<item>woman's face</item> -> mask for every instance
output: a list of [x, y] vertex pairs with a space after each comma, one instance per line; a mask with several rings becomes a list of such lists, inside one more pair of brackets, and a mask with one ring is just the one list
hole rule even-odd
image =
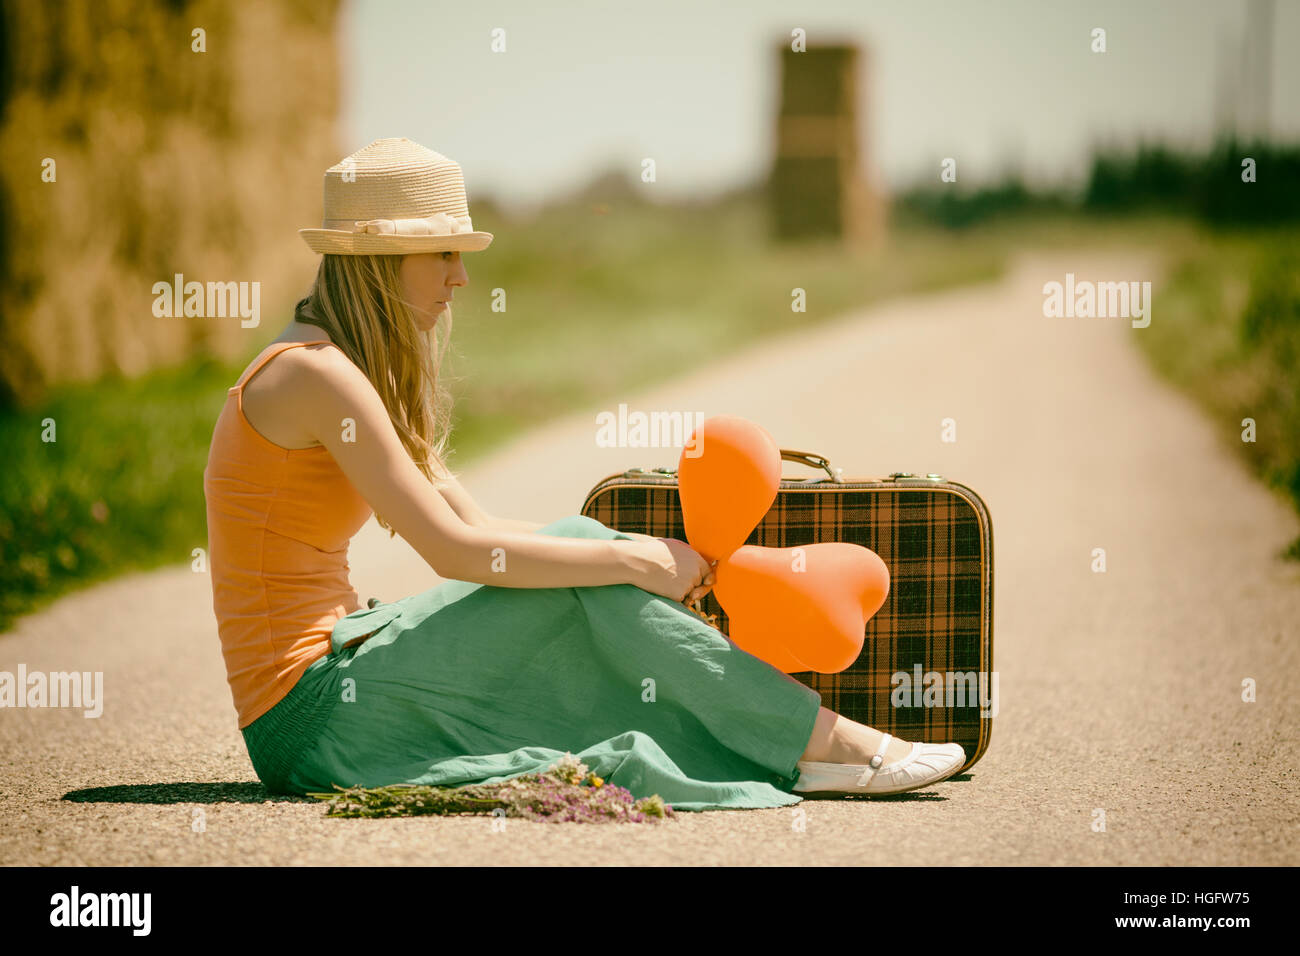
[[468, 280], [459, 251], [437, 253], [411, 254], [404, 256], [399, 269], [403, 297], [412, 309], [417, 327], [423, 332], [433, 328], [438, 317], [452, 300], [455, 287], [466, 285]]

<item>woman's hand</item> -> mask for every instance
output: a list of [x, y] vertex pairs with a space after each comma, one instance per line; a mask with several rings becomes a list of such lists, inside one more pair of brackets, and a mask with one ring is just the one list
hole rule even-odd
[[656, 538], [646, 535], [628, 533], [633, 540], [624, 544], [636, 550], [641, 570], [639, 577], [634, 583], [648, 591], [682, 603], [687, 603], [703, 597], [714, 584], [712, 566], [686, 542], [668, 538]]
[[701, 582], [683, 602], [686, 604], [693, 604], [702, 599], [708, 594], [715, 582], [715, 578], [712, 566], [710, 566], [710, 570]]

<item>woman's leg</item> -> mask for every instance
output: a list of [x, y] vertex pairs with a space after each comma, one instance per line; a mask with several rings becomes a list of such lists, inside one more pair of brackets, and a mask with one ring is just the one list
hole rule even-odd
[[[680, 606], [634, 587], [507, 589], [450, 581], [413, 597], [348, 616], [336, 627], [334, 652], [304, 692], [325, 716], [304, 723], [282, 771], [286, 793], [401, 782], [453, 785], [543, 769], [564, 751], [587, 754], [601, 776], [640, 795], [657, 792], [676, 806], [700, 809], [721, 806], [778, 806], [798, 802], [788, 791], [798, 758], [865, 764], [875, 752], [881, 734], [820, 707], [817, 692], [736, 647]], [[613, 537], [617, 532], [575, 515], [542, 529], [546, 533], [583, 537]], [[886, 752], [890, 762], [907, 754], [900, 742]], [[373, 631], [373, 638], [348, 648], [352, 637]]]
[[[799, 755], [808, 744], [821, 702], [816, 691], [741, 650], [680, 605], [632, 586], [516, 589], [449, 581], [422, 593], [343, 618], [333, 633], [334, 652], [311, 688], [328, 715], [313, 723], [282, 772], [288, 792], [324, 791], [336, 786], [414, 783], [457, 785], [542, 770], [566, 751], [580, 755], [600, 776], [641, 796], [657, 792], [677, 808], [790, 806]], [[615, 537], [618, 533], [591, 519], [572, 515], [537, 532], [572, 537]], [[372, 631], [374, 635], [359, 645], [351, 640]]]
[[[876, 754], [883, 735], [881, 731], [851, 720], [824, 707], [819, 707], [815, 726], [800, 760], [853, 764], [865, 764]], [[905, 758], [911, 750], [911, 743], [894, 735], [885, 752], [885, 764]], [[594, 530], [580, 522], [576, 525], [567, 527], [565, 533], [585, 536]], [[585, 519], [587, 525], [593, 525], [600, 531], [610, 530], [589, 519]]]
[[[883, 732], [850, 720], [822, 706], [819, 711], [814, 730], [801, 760], [853, 764], [866, 764], [876, 752]], [[884, 760], [887, 765], [908, 755], [912, 744], [895, 736], [886, 751]]]

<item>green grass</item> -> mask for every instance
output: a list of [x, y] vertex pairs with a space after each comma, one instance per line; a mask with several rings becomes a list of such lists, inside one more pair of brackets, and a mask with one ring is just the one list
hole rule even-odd
[[[996, 278], [1011, 252], [1022, 247], [1057, 248], [1135, 242], [1189, 246], [1190, 227], [1177, 220], [1086, 220], [1058, 216], [1022, 217], [953, 233], [904, 221], [895, 222], [881, 249], [854, 252], [830, 243], [770, 244], [762, 206], [742, 195], [711, 207], [652, 207], [617, 199], [599, 213], [592, 202], [575, 202], [525, 223], [484, 220], [497, 239], [486, 253], [466, 257], [471, 284], [458, 292], [449, 368], [456, 401], [452, 468], [462, 468], [517, 433], [586, 404], [622, 402], [635, 391], [738, 351], [773, 333], [813, 326], [885, 298]], [[54, 391], [40, 407], [0, 413], [0, 441], [7, 457], [0, 502], [0, 629], [70, 590], [115, 574], [191, 560], [191, 549], [207, 545], [202, 476], [215, 417], [251, 354], [231, 364], [199, 361], [131, 381], [112, 380]], [[807, 313], [791, 312], [791, 289], [807, 290]], [[507, 311], [491, 311], [492, 289], [507, 289]], [[57, 442], [41, 442], [42, 419], [56, 422]], [[265, 323], [267, 341], [289, 320]]]
[[[0, 414], [0, 448], [5, 449], [5, 477], [0, 486], [0, 627], [8, 627], [17, 613], [33, 610], [72, 588], [132, 570], [189, 560], [192, 548], [207, 546], [202, 476], [212, 429], [228, 388], [241, 368], [195, 361], [182, 368], [156, 373], [135, 381], [110, 380], [56, 390], [40, 408]], [[53, 419], [52, 437], [43, 422]]]
[[[1256, 474], [1300, 511], [1300, 230], [1293, 227], [1240, 231], [1196, 231], [1172, 247], [1172, 268], [1165, 283], [1157, 291], [1160, 317], [1136, 339], [1157, 371], [1200, 404], [1227, 445], [1246, 459]], [[1243, 419], [1255, 420], [1255, 442], [1243, 441]], [[1300, 559], [1299, 537], [1286, 549], [1285, 557]]]

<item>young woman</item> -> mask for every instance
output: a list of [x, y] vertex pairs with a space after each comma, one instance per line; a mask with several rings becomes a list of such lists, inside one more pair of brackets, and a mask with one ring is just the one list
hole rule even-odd
[[[300, 230], [310, 247], [323, 255], [314, 285], [285, 331], [252, 362], [230, 393], [215, 427], [205, 478], [214, 609], [240, 728], [257, 775], [273, 793], [297, 793], [404, 782], [443, 785], [490, 782], [545, 769], [566, 751], [578, 754], [598, 775], [640, 797], [656, 792], [677, 809], [783, 806], [800, 801], [799, 792], [893, 793], [925, 786], [953, 775], [966, 759], [959, 745], [908, 743], [822, 709], [817, 692], [731, 643], [679, 603], [702, 596], [713, 583], [710, 565], [685, 542], [621, 533], [579, 514], [543, 526], [486, 515], [445, 466], [449, 405], [438, 377], [456, 290], [469, 282], [461, 253], [485, 249], [493, 236], [472, 229], [459, 165], [406, 139], [379, 140], [326, 171], [324, 228]], [[363, 608], [348, 579], [348, 542], [373, 512], [383, 527], [404, 537], [445, 583], [405, 599]]]

